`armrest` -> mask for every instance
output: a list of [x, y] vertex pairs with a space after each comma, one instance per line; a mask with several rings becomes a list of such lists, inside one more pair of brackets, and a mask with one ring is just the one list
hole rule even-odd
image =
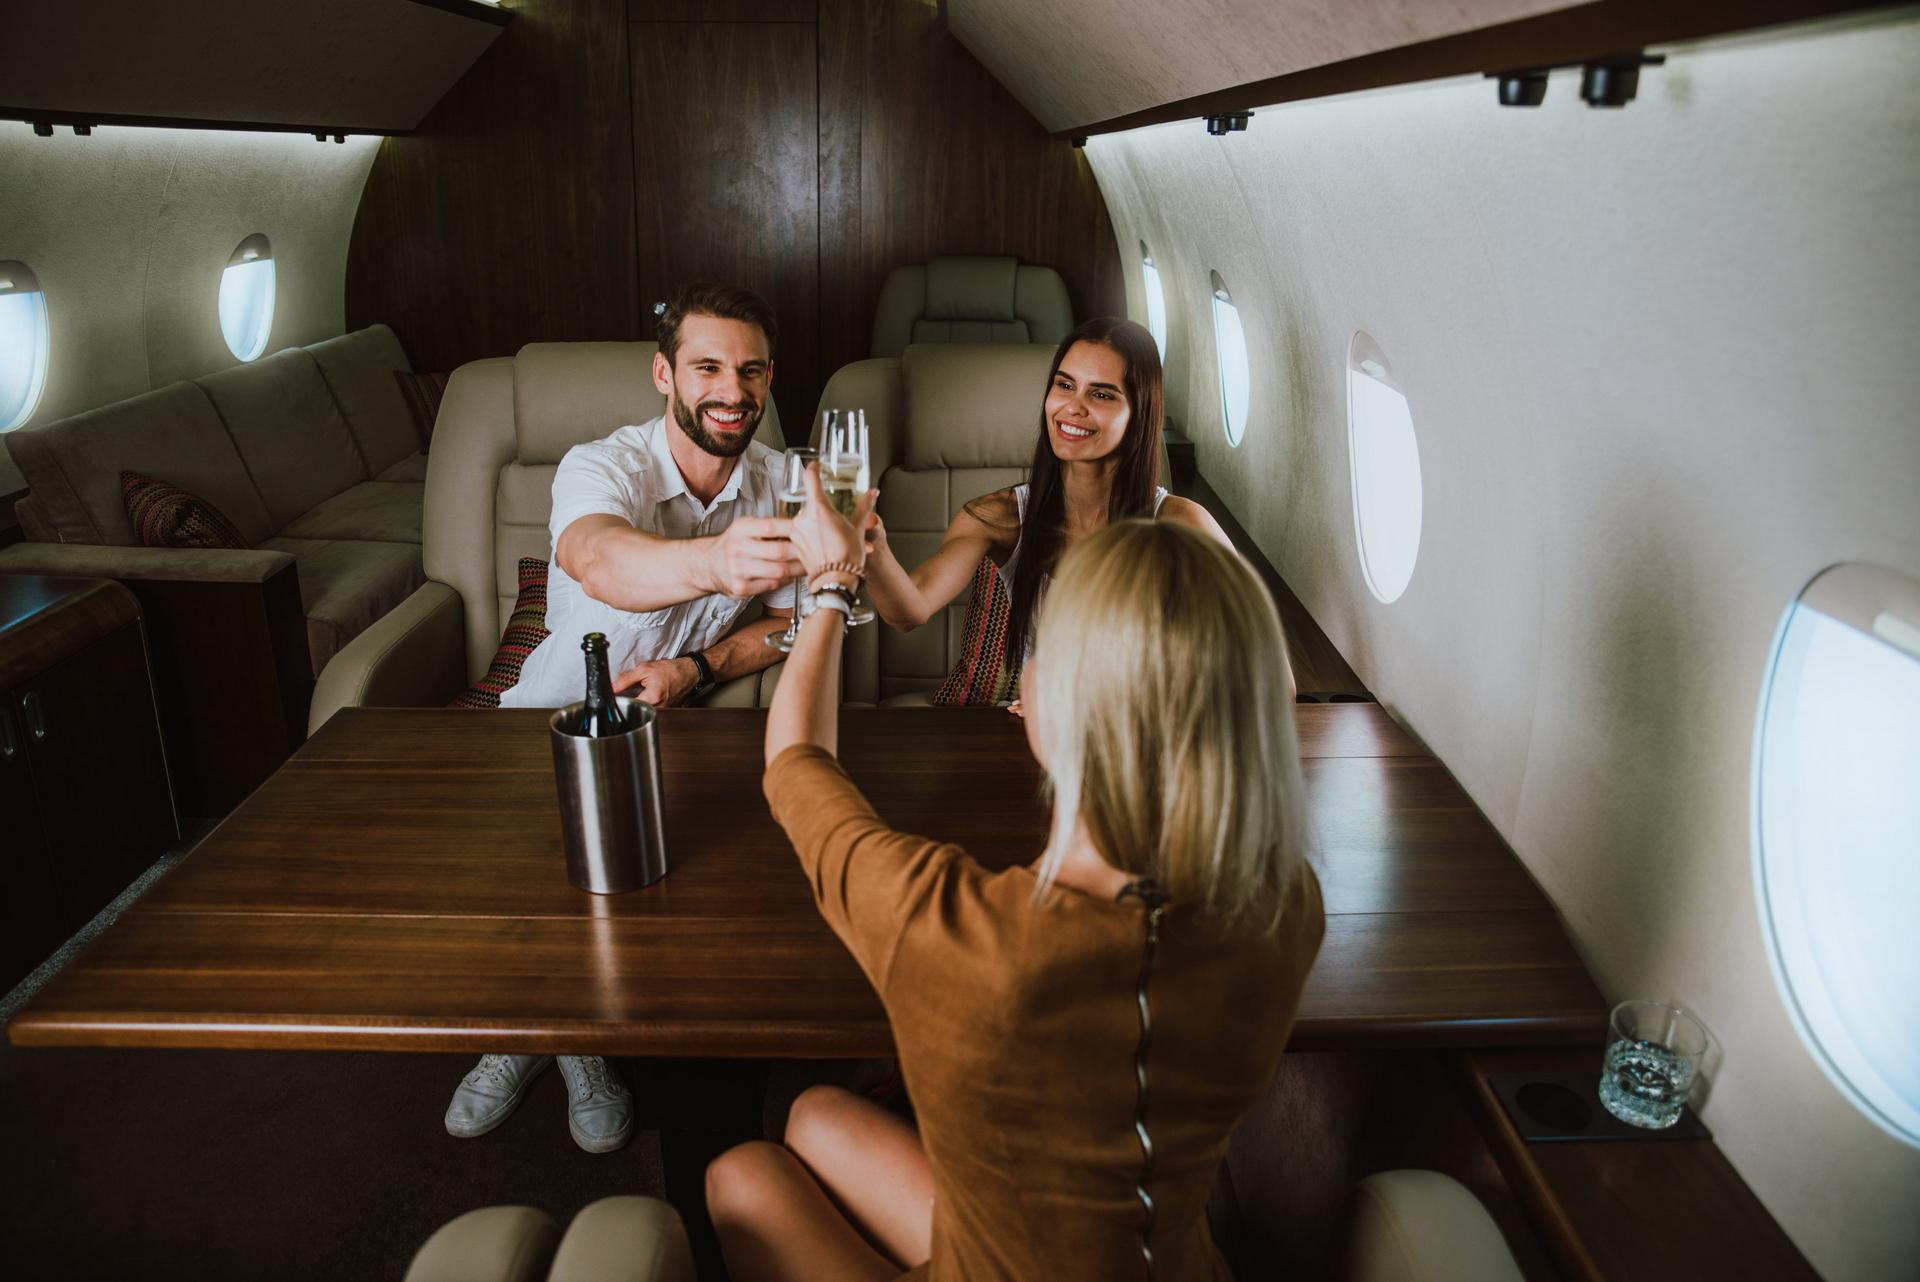
[[577, 1214], [562, 1239], [548, 1275], [548, 1282], [697, 1282], [685, 1229], [672, 1207], [659, 1199], [640, 1196], [615, 1196], [592, 1203]]
[[416, 1253], [403, 1282], [539, 1282], [547, 1276], [546, 1265], [552, 1257], [560, 1236], [557, 1224], [545, 1212], [527, 1206], [499, 1206], [467, 1212], [438, 1229]]
[[1443, 1173], [1427, 1170], [1395, 1170], [1374, 1174], [1358, 1183], [1348, 1214], [1344, 1282], [1523, 1282], [1521, 1273], [1492, 1217], [1469, 1190]]
[[350, 706], [443, 706], [465, 686], [464, 609], [460, 595], [447, 584], [430, 581], [342, 648], [323, 669], [314, 688], [308, 732], [317, 731], [339, 708]]
[[216, 583], [264, 583], [279, 571], [294, 564], [294, 558], [287, 553], [268, 549], [182, 549], [23, 542], [0, 550], [0, 572], [108, 578], [124, 581], [191, 581]]

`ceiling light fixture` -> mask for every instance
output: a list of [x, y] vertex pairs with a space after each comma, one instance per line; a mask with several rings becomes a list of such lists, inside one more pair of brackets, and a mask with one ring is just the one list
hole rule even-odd
[[1666, 56], [1632, 52], [1602, 55], [1589, 59], [1543, 66], [1486, 72], [1486, 78], [1497, 80], [1499, 104], [1508, 107], [1539, 107], [1545, 98], [1550, 70], [1578, 66], [1582, 69], [1581, 99], [1594, 107], [1619, 108], [1636, 97], [1640, 67], [1664, 65]]
[[1253, 111], [1241, 112], [1206, 116], [1205, 121], [1208, 134], [1212, 136], [1224, 136], [1229, 132], [1247, 131]]

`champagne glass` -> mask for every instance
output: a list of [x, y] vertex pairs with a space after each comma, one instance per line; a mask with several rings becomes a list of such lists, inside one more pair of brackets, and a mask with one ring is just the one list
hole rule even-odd
[[[868, 431], [863, 409], [830, 412], [823, 425], [820, 462], [823, 486], [829, 500], [842, 516], [851, 521], [859, 499], [870, 487], [870, 455]], [[856, 600], [849, 619], [850, 626], [871, 623], [876, 617], [872, 608]]]
[[[787, 449], [783, 461], [777, 496], [777, 516], [791, 518], [797, 515], [806, 501], [806, 468], [820, 457], [815, 449], [801, 447]], [[792, 609], [788, 627], [782, 632], [766, 634], [766, 644], [783, 653], [789, 653], [797, 642], [802, 615], [800, 606], [803, 593], [803, 576], [793, 581]]]

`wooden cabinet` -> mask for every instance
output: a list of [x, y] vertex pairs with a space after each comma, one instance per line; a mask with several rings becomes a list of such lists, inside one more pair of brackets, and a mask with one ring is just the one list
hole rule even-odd
[[5, 891], [0, 900], [0, 988], [10, 987], [118, 894], [178, 838], [138, 605], [127, 589], [109, 581], [0, 575], [0, 852]]

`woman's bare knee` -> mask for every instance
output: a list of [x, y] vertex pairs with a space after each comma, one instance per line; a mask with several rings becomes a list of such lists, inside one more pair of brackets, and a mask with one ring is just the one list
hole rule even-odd
[[843, 1140], [851, 1118], [858, 1113], [862, 1101], [843, 1088], [829, 1085], [816, 1085], [806, 1089], [795, 1100], [790, 1110], [784, 1136], [787, 1146], [805, 1156], [809, 1150], [819, 1151], [823, 1146]]
[[778, 1204], [782, 1190], [791, 1177], [786, 1173], [794, 1158], [778, 1145], [761, 1140], [735, 1146], [713, 1160], [707, 1168], [705, 1183], [709, 1213], [714, 1222], [740, 1223], [764, 1217]]

